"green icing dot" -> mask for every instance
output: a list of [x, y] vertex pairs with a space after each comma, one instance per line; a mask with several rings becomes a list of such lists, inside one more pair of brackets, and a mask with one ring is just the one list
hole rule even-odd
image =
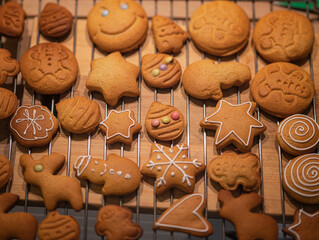
[[160, 75], [160, 70], [158, 69], [153, 69], [152, 72], [152, 76], [156, 77], [156, 76]]
[[34, 170], [35, 172], [39, 172], [43, 171], [43, 167], [44, 169], [43, 165], [39, 164], [37, 164], [34, 166]]

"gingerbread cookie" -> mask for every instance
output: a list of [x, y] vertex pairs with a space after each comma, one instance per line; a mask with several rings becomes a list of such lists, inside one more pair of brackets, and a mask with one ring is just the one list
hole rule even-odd
[[233, 197], [231, 192], [226, 190], [221, 190], [218, 194], [218, 200], [223, 204], [219, 212], [221, 217], [226, 219], [233, 223], [235, 227], [238, 240], [257, 239], [278, 240], [278, 227], [276, 222], [273, 218], [269, 216], [264, 214], [251, 212], [251, 210], [259, 206], [262, 202], [262, 197], [254, 192], [247, 194], [242, 194], [236, 198]]
[[29, 213], [22, 212], [6, 213], [11, 209], [12, 209], [15, 204], [19, 200], [19, 196], [11, 193], [3, 193], [0, 197], [0, 239], [5, 239], [3, 240], [11, 239], [28, 240], [32, 240], [36, 238], [37, 226], [37, 221], [35, 217]]
[[161, 195], [169, 189], [174, 187], [178, 188], [187, 193], [191, 193], [194, 191], [195, 183], [195, 176], [202, 172], [205, 168], [205, 164], [201, 162], [196, 159], [190, 159], [187, 157], [188, 153], [188, 146], [184, 144], [182, 145], [177, 145], [171, 148], [165, 146], [154, 142], [151, 148], [150, 160], [144, 164], [141, 171], [143, 175], [156, 178], [156, 194]]
[[19, 62], [16, 60], [11, 58], [11, 54], [8, 50], [1, 48], [0, 49], [0, 85], [4, 84], [6, 81], [8, 76], [12, 76], [10, 77], [17, 75], [19, 71]]
[[137, 81], [136, 80], [139, 74], [139, 67], [133, 64], [126, 61], [119, 52], [114, 52], [102, 58], [96, 59], [91, 62], [91, 72], [90, 72], [86, 82], [86, 87], [91, 91], [97, 91], [103, 94], [105, 100], [110, 106], [115, 106], [120, 98], [124, 96], [131, 97], [136, 97], [140, 94]]
[[250, 22], [248, 17], [244, 10], [235, 3], [228, 1], [213, 1], [202, 5], [194, 12], [191, 18], [189, 26], [189, 33], [196, 46], [203, 51], [216, 56], [228, 56], [234, 54], [242, 49], [248, 42], [250, 30]]
[[297, 157], [289, 161], [285, 168], [283, 172], [283, 186], [287, 194], [296, 200], [302, 203], [311, 204], [319, 204], [319, 181], [318, 174], [319, 154], [311, 153], [313, 154], [308, 154]]
[[188, 66], [185, 70], [182, 79], [183, 86], [186, 92], [192, 96], [199, 99], [212, 99], [216, 101], [221, 99], [223, 96], [222, 89], [227, 89], [236, 86], [238, 87], [251, 80], [251, 75], [249, 67], [243, 64], [236, 62], [227, 62], [216, 64], [210, 59], [205, 59], [193, 63]]
[[216, 130], [215, 140], [215, 144], [218, 149], [224, 148], [226, 146], [233, 144], [239, 151], [243, 152], [247, 152], [251, 150], [253, 143], [253, 138], [266, 130], [266, 126], [254, 117], [253, 116], [257, 105], [253, 102], [247, 102], [239, 104], [232, 104], [224, 100], [219, 100], [216, 106], [216, 110], [210, 115], [201, 120], [200, 125], [203, 128]]
[[0, 119], [2, 119], [7, 118], [7, 117], [12, 115], [16, 110], [18, 106], [18, 100], [16, 95], [11, 91], [4, 88], [0, 88]]
[[253, 191], [258, 189], [260, 185], [261, 181], [260, 168], [260, 161], [258, 157], [252, 153], [238, 154], [235, 152], [229, 150], [224, 152], [219, 156], [210, 162], [207, 167], [207, 172], [211, 179], [219, 183], [224, 189], [229, 190], [233, 190], [237, 189], [240, 184], [244, 191]]
[[41, 13], [39, 19], [39, 24], [38, 22], [40, 32], [44, 35], [48, 37], [55, 38], [60, 38], [66, 36], [71, 30], [73, 23], [73, 17], [71, 13], [64, 7], [58, 4], [52, 3], [47, 3]]
[[300, 155], [312, 152], [318, 147], [319, 143], [319, 126], [310, 116], [299, 114], [297, 114], [284, 119], [279, 125], [277, 132], [277, 139], [279, 144], [284, 151], [292, 155]]
[[174, 231], [183, 232], [192, 235], [200, 237], [207, 237], [213, 233], [213, 228], [209, 221], [203, 216], [204, 209], [206, 208], [206, 200], [202, 194], [198, 193], [193, 193], [195, 194], [190, 194], [183, 197], [178, 200], [167, 209], [163, 213], [156, 221], [153, 226], [153, 230], [158, 229], [169, 231]]
[[60, 94], [65, 92], [72, 86], [76, 79], [78, 74], [78, 63], [73, 53], [68, 48], [63, 45], [58, 43], [49, 42], [47, 43], [43, 43], [36, 45], [25, 51], [21, 58], [20, 64], [22, 77], [30, 87], [39, 94]]
[[19, 3], [11, 1], [7, 1], [0, 9], [0, 34], [3, 34], [10, 37], [18, 37], [23, 33], [24, 25], [24, 20], [26, 16], [26, 14], [22, 7]]
[[314, 85], [313, 81], [308, 73], [298, 66], [290, 63], [280, 62], [282, 63], [276, 63], [270, 64], [258, 71], [251, 83], [250, 90], [253, 98], [263, 110], [272, 115], [279, 117], [284, 118], [297, 113], [302, 113], [309, 106], [313, 99], [314, 93]]
[[159, 140], [168, 141], [173, 140], [179, 137], [183, 133], [185, 125], [184, 117], [179, 110], [174, 107], [169, 105], [165, 105], [158, 102], [153, 102], [150, 107], [145, 119], [145, 126], [148, 133], [154, 138]]
[[176, 53], [180, 52], [182, 48], [184, 43], [188, 38], [188, 33], [182, 29], [182, 28], [169, 18], [157, 15], [152, 18], [152, 30], [157, 50], [161, 53]]
[[254, 29], [253, 38], [254, 45], [259, 54], [265, 59], [270, 62], [284, 62], [301, 60], [308, 56], [312, 49], [314, 41], [314, 31], [311, 22], [304, 16], [294, 11], [282, 10], [271, 12], [262, 17], [257, 23]]
[[49, 213], [45, 219], [40, 223], [38, 231], [38, 236], [40, 240], [49, 240], [54, 239], [59, 240], [78, 240], [80, 237], [80, 227], [78, 223], [73, 216], [65, 216], [61, 215], [56, 211], [54, 211]]
[[98, 125], [101, 119], [101, 115], [100, 110], [98, 103], [85, 97], [81, 96], [76, 96], [74, 97], [63, 100], [56, 105], [56, 109], [58, 113], [58, 117], [59, 121], [63, 128], [72, 133], [91, 133]]
[[0, 189], [4, 187], [8, 182], [10, 179], [12, 175], [12, 169], [10, 161], [4, 156], [2, 155], [0, 155]]
[[100, 236], [105, 236], [109, 240], [134, 240], [139, 239], [142, 235], [143, 231], [141, 227], [137, 224], [132, 221], [133, 214], [131, 210], [125, 207], [114, 205], [108, 205], [100, 208], [97, 217], [97, 221], [95, 227], [96, 233]]
[[24, 180], [28, 183], [39, 187], [41, 191], [44, 201], [46, 208], [50, 211], [56, 210], [58, 202], [65, 201], [69, 202], [74, 210], [79, 211], [83, 206], [81, 186], [79, 182], [73, 178], [66, 176], [57, 176], [53, 174], [65, 164], [65, 158], [62, 154], [53, 153], [50, 155], [46, 155], [42, 157], [38, 160], [34, 160], [32, 156], [27, 154], [21, 155], [20, 160], [20, 164], [24, 169]]
[[58, 124], [57, 120], [53, 114], [45, 106], [39, 105], [35, 105], [31, 106], [21, 106], [17, 109], [10, 122], [10, 126], [9, 127], [10, 131], [18, 143], [25, 147], [29, 147], [44, 146], [48, 144], [52, 139], [54, 135], [58, 129]]
[[104, 184], [101, 191], [103, 195], [108, 196], [122, 196], [130, 194], [134, 192], [139, 187], [141, 179], [141, 174], [139, 168], [136, 163], [129, 159], [124, 157], [121, 157], [115, 154], [109, 154], [106, 161], [99, 159], [93, 158], [90, 156], [79, 156], [74, 164], [74, 168], [76, 172], [77, 177], [81, 180], [88, 180], [96, 184]]
[[138, 123], [134, 117], [134, 112], [130, 110], [125, 110], [121, 111], [111, 110], [106, 118], [100, 124], [100, 128], [106, 135], [106, 140], [107, 144], [112, 144], [118, 142], [122, 142], [122, 143], [130, 145], [132, 143], [133, 139], [133, 135], [141, 130], [142, 126]]
[[155, 88], [170, 88], [175, 86], [179, 82], [182, 72], [181, 67], [177, 59], [169, 55], [165, 54], [148, 54], [142, 57], [141, 71], [143, 78], [148, 85]]
[[87, 19], [87, 25], [89, 34], [92, 41], [95, 44], [101, 49], [108, 52], [116, 52], [114, 51], [128, 52], [138, 48], [139, 45], [143, 43], [147, 36], [148, 24], [148, 20], [145, 11], [138, 3], [133, 0], [105, 0], [96, 4], [89, 13]]

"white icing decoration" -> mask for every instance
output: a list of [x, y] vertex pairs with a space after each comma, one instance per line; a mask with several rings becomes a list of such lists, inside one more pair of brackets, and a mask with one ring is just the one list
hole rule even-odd
[[175, 172], [171, 172], [171, 175], [172, 177], [175, 176]]
[[160, 154], [159, 156], [158, 154], [156, 159], [158, 160], [161, 160]]
[[[89, 155], [83, 155], [78, 157], [74, 164], [74, 169], [76, 169], [77, 175], [78, 177], [82, 175], [82, 174], [85, 170], [89, 164], [91, 160], [91, 156]], [[87, 158], [87, 161], [86, 161], [84, 166], [82, 170], [80, 172], [80, 169], [82, 165]]]
[[187, 170], [187, 166], [182, 167], [186, 170]]
[[93, 169], [91, 169], [91, 172], [94, 173], [96, 171]]
[[114, 169], [110, 169], [109, 172], [109, 173], [113, 175], [114, 173]]
[[163, 169], [161, 167], [157, 167], [157, 170], [160, 171]]
[[98, 165], [98, 161], [96, 159], [95, 161], [95, 165]]
[[185, 159], [186, 157], [186, 155], [182, 155], [182, 159]]
[[106, 163], [102, 164], [104, 165], [104, 171], [102, 172], [100, 172], [100, 176], [104, 175], [107, 171], [107, 164]]
[[121, 171], [117, 171], [117, 175], [120, 176], [124, 173]]
[[170, 148], [169, 151], [171, 153], [173, 153], [173, 149]]
[[125, 179], [130, 179], [131, 177], [131, 175], [130, 174], [126, 174], [125, 177]]

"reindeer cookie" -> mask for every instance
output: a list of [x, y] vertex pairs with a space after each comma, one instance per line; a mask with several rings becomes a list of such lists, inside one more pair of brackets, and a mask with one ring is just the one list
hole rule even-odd
[[24, 20], [26, 16], [26, 14], [22, 7], [19, 3], [12, 1], [7, 1], [0, 9], [0, 34], [3, 34], [10, 37], [16, 37], [20, 36], [23, 32], [24, 26]]
[[79, 156], [74, 165], [76, 172], [77, 177], [81, 180], [88, 180], [93, 183], [103, 185], [102, 190], [102, 194], [106, 196], [122, 196], [127, 195], [135, 191], [139, 187], [141, 179], [141, 174], [139, 169], [135, 162], [127, 158], [119, 156], [115, 154], [109, 154], [106, 161], [99, 159], [93, 158], [90, 156]]
[[11, 57], [11, 53], [8, 50], [0, 48], [0, 85], [4, 84], [6, 81], [8, 76], [15, 76], [18, 74], [19, 70], [19, 63], [16, 59], [12, 59]]
[[63, 155], [55, 153], [50, 154], [52, 155], [47, 155], [38, 160], [34, 160], [31, 155], [25, 154], [20, 157], [20, 164], [24, 169], [24, 180], [28, 183], [39, 187], [41, 191], [44, 201], [46, 208], [50, 211], [56, 210], [58, 202], [65, 201], [69, 202], [74, 210], [78, 211], [82, 209], [83, 204], [82, 197], [82, 193], [80, 183], [75, 179], [70, 177], [64, 176], [59, 176], [53, 175], [56, 171], [64, 165], [65, 159]]
[[226, 190], [221, 190], [218, 194], [218, 199], [222, 204], [220, 212], [220, 216], [232, 222], [236, 229], [238, 240], [256, 239], [271, 240], [278, 240], [278, 227], [276, 221], [271, 217], [267, 215], [259, 213], [254, 213], [250, 211], [258, 206], [262, 203], [262, 197], [254, 192], [247, 194], [243, 194], [237, 198], [233, 197], [231, 192]]
[[37, 226], [37, 222], [36, 218], [32, 215], [28, 213], [22, 212], [7, 213], [15, 204], [19, 199], [18, 195], [13, 194], [9, 193], [3, 193], [0, 197], [0, 239], [4, 240], [11, 239], [28, 240], [32, 240], [36, 238]]

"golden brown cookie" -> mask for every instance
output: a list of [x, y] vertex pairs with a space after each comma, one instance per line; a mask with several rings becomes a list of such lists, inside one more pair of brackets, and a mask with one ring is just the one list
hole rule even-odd
[[250, 21], [245, 11], [236, 4], [230, 1], [211, 1], [213, 2], [206, 3], [200, 6], [192, 15], [189, 26], [189, 30], [192, 40], [199, 49], [210, 54], [218, 56], [228, 56], [234, 54], [242, 49], [248, 42], [250, 30]]
[[16, 110], [18, 106], [18, 100], [16, 95], [11, 91], [4, 88], [0, 88], [0, 119], [3, 119], [7, 117], [12, 115]]
[[163, 104], [158, 102], [153, 102], [150, 107], [149, 111], [147, 113], [145, 120], [145, 126], [148, 133], [154, 138], [159, 140], [168, 141], [173, 140], [179, 137], [184, 131], [185, 125], [184, 117], [179, 110], [172, 106]]
[[146, 39], [148, 27], [148, 20], [144, 10], [135, 0], [105, 0], [96, 4], [91, 10], [88, 15], [87, 22], [88, 31], [92, 42], [98, 46], [101, 49], [108, 52], [113, 52], [117, 51], [124, 52], [128, 52], [137, 48]]
[[176, 53], [180, 52], [182, 48], [184, 43], [188, 38], [188, 33], [182, 29], [182, 28], [169, 18], [157, 15], [152, 18], [152, 30], [155, 41], [156, 49], [157, 47], [158, 52], [163, 53]]
[[21, 58], [20, 65], [23, 78], [32, 89], [38, 93], [43, 94], [60, 94], [65, 92], [72, 86], [76, 79], [78, 74], [78, 63], [73, 53], [68, 48], [63, 45], [58, 43], [49, 42], [47, 43], [43, 43], [36, 45], [25, 51]]
[[54, 211], [49, 213], [45, 219], [40, 223], [38, 231], [38, 236], [40, 240], [53, 240], [51, 239], [60, 240], [78, 240], [80, 237], [80, 227], [78, 223], [73, 216], [65, 216], [61, 215], [56, 211]]
[[142, 228], [137, 224], [132, 221], [133, 214], [131, 210], [125, 207], [114, 205], [108, 205], [100, 208], [97, 217], [97, 221], [95, 227], [96, 233], [100, 236], [105, 236], [109, 240], [134, 240], [138, 239], [142, 236], [143, 232]]
[[29, 147], [44, 146], [48, 144], [52, 139], [54, 135], [58, 129], [58, 123], [56, 118], [45, 106], [39, 105], [34, 105], [32, 106], [21, 106], [17, 109], [10, 122], [10, 126], [9, 127], [10, 131], [18, 143], [25, 147]]
[[182, 72], [180, 64], [177, 59], [169, 55], [165, 54], [148, 54], [142, 57], [141, 71], [143, 78], [148, 85], [155, 88], [168, 88], [173, 87], [179, 82]]
[[73, 17], [71, 13], [64, 7], [58, 4], [54, 3], [47, 3], [41, 13], [39, 19], [39, 29], [42, 34], [48, 37], [55, 38], [60, 38], [66, 36], [71, 30], [73, 23]]
[[280, 62], [282, 63], [274, 63], [270, 64], [258, 71], [251, 83], [250, 90], [253, 98], [262, 109], [272, 115], [279, 117], [284, 118], [297, 113], [301, 113], [311, 104], [314, 94], [314, 84], [309, 74], [298, 66], [290, 63]]
[[131, 97], [136, 97], [140, 94], [137, 81], [136, 80], [139, 74], [139, 67], [133, 64], [126, 61], [119, 52], [114, 52], [102, 58], [96, 59], [91, 62], [91, 72], [90, 72], [86, 82], [86, 87], [91, 91], [97, 91], [102, 93], [105, 100], [110, 106], [115, 106], [120, 98], [124, 96]]
[[11, 54], [8, 50], [1, 48], [0, 51], [0, 85], [4, 84], [6, 81], [8, 76], [14, 76], [18, 74], [19, 70], [19, 62], [16, 60], [11, 58]]
[[262, 17], [257, 23], [254, 29], [253, 38], [254, 45], [259, 54], [265, 59], [270, 62], [282, 62], [295, 61], [303, 59], [311, 52], [314, 41], [314, 31], [311, 22], [304, 16], [294, 11], [281, 10], [277, 11], [271, 12]]
[[2, 155], [0, 155], [0, 189], [4, 187], [8, 182], [10, 179], [12, 175], [12, 169], [10, 161], [4, 156]]
[[59, 121], [63, 128], [72, 133], [91, 133], [98, 125], [101, 119], [101, 115], [100, 110], [98, 103], [85, 97], [81, 96], [75, 96], [75, 97], [63, 100], [56, 104], [56, 109], [58, 113], [58, 117]]
[[251, 75], [249, 67], [243, 64], [236, 62], [227, 62], [216, 64], [210, 59], [205, 59], [193, 63], [188, 66], [185, 70], [183, 74], [182, 80], [183, 86], [186, 92], [192, 96], [199, 99], [212, 99], [216, 101], [221, 99], [223, 96], [222, 89], [226, 89], [230, 88], [234, 86], [239, 86], [245, 83], [250, 81]]
[[20, 36], [23, 32], [24, 26], [24, 20], [26, 16], [26, 14], [22, 7], [19, 3], [12, 1], [7, 1], [0, 9], [0, 33], [10, 37], [16, 37]]

